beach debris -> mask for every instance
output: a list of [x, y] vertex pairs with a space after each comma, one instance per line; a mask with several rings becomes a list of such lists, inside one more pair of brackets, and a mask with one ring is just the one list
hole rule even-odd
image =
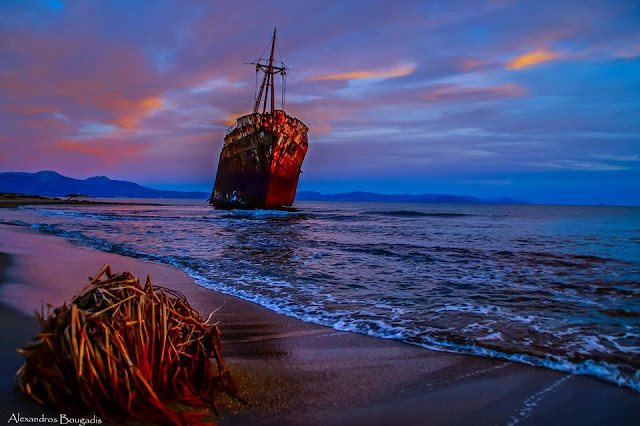
[[192, 308], [181, 293], [170, 289], [153, 286], [149, 275], [144, 286], [130, 273], [112, 274], [109, 265], [105, 265], [83, 290], [67, 304], [52, 310], [48, 305], [47, 312], [36, 313], [41, 329], [38, 337], [18, 351], [26, 360], [17, 373], [17, 388], [39, 403], [52, 406], [63, 413], [94, 414], [109, 422], [141, 421], [175, 425], [212, 423], [212, 409], [219, 415], [213, 395], [221, 390], [235, 396], [235, 387], [222, 356], [220, 333], [217, 324], [211, 324]]
[[72, 199], [81, 198], [90, 198], [89, 196], [79, 193], [69, 193], [71, 194], [66, 194], [65, 197], [67, 197], [67, 201], [71, 201]]

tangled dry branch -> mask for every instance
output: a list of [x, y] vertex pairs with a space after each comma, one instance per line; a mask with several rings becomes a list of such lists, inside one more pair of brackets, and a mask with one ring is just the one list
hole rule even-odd
[[50, 405], [62, 412], [78, 414], [96, 414], [108, 421], [119, 422], [137, 420], [156, 423], [193, 424], [203, 422], [211, 417], [210, 406], [219, 414], [214, 399], [214, 391], [222, 389], [235, 395], [235, 388], [222, 356], [220, 334], [217, 324], [208, 324], [188, 303], [181, 293], [169, 289], [153, 286], [149, 276], [144, 286], [129, 272], [113, 275], [107, 264], [70, 303], [37, 315], [41, 330], [35, 340], [19, 350], [26, 360], [18, 372], [18, 388], [40, 403]]

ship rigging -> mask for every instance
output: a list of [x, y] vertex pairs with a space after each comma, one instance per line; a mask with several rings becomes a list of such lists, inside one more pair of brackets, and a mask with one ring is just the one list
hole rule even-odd
[[[276, 44], [276, 30], [275, 28], [271, 42], [271, 51], [269, 59], [260, 58], [248, 64], [255, 65], [256, 73], [256, 89], [253, 113], [258, 113], [264, 95], [262, 113], [266, 113], [267, 101], [270, 93], [271, 103], [271, 107], [270, 111], [273, 112], [275, 107], [275, 75], [280, 74], [282, 81], [282, 95], [281, 99], [282, 110], [285, 110], [286, 72], [289, 68], [281, 61], [275, 61], [274, 56]], [[262, 79], [259, 90], [257, 82], [260, 72], [262, 72]]]

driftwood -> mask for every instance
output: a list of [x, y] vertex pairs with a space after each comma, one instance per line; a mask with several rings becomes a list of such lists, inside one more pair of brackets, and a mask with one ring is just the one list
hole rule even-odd
[[88, 196], [80, 193], [71, 193], [64, 196], [67, 197], [67, 201], [78, 198], [89, 198]]
[[209, 324], [187, 302], [184, 296], [176, 291], [153, 286], [149, 276], [144, 286], [129, 272], [112, 275], [109, 266], [105, 265], [81, 293], [62, 306], [36, 315], [42, 331], [33, 341], [18, 351], [25, 357], [25, 362], [18, 372], [17, 388], [40, 403], [50, 405], [62, 412], [81, 415], [96, 414], [106, 421], [119, 422], [139, 420], [157, 423], [194, 424], [211, 419], [210, 406], [219, 415], [214, 399], [214, 392], [221, 389], [235, 395], [235, 389], [222, 355], [220, 335], [217, 324]]

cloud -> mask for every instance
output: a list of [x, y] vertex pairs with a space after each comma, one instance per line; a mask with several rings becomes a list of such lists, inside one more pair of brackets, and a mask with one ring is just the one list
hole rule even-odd
[[122, 141], [107, 139], [101, 139], [97, 140], [80, 141], [70, 140], [63, 140], [58, 142], [53, 148], [71, 151], [96, 157], [100, 157], [102, 163], [108, 165], [113, 165], [118, 162], [126, 160], [129, 161], [134, 159], [144, 152], [149, 149], [151, 145], [147, 143], [139, 143], [133, 144]]
[[106, 147], [102, 147], [75, 141], [60, 141], [57, 147], [64, 149], [86, 154], [98, 156], [103, 156], [107, 155], [109, 151]]
[[69, 130], [73, 127], [68, 123], [54, 118], [50, 117], [37, 118], [31, 119], [26, 120], [16, 121], [16, 125], [20, 126], [38, 128], [44, 129], [48, 131], [57, 130], [59, 131], [64, 130]]
[[546, 162], [532, 163], [532, 166], [544, 169], [572, 170], [583, 171], [617, 171], [626, 170], [629, 168], [624, 166], [598, 162], [574, 160], [564, 160], [547, 161]]
[[5, 111], [17, 114], [33, 114], [50, 113], [54, 113], [59, 110], [56, 108], [46, 106], [34, 105], [3, 104], [0, 104], [0, 111]]
[[189, 90], [194, 93], [208, 92], [218, 90], [229, 90], [240, 89], [247, 86], [247, 82], [238, 80], [237, 81], [233, 81], [227, 78], [214, 78], [210, 79], [207, 79], [195, 85]]
[[429, 101], [485, 100], [490, 99], [498, 99], [524, 96], [528, 93], [527, 89], [514, 83], [510, 82], [502, 85], [479, 87], [467, 87], [454, 85], [439, 87], [427, 90], [422, 96], [422, 99]]
[[560, 58], [564, 55], [559, 52], [555, 52], [544, 49], [538, 49], [522, 55], [521, 55], [510, 60], [505, 67], [508, 70], [520, 69], [551, 61]]
[[[392, 0], [365, 9], [359, 3], [331, 1], [310, 5], [291, 3], [279, 8], [259, 1], [241, 7], [227, 2], [205, 3], [186, 0], [181, 8], [160, 1], [146, 8], [143, 21], [135, 2], [114, 9], [108, 2], [72, 2], [54, 13], [40, 3], [0, 2], [0, 73], [0, 152], [7, 157], [0, 169], [55, 169], [68, 174], [101, 174], [145, 182], [212, 182], [226, 127], [253, 108], [254, 67], [246, 66], [267, 42], [272, 30], [264, 26], [266, 15], [277, 26], [282, 57], [289, 67], [286, 111], [309, 125], [309, 147], [301, 185], [326, 177], [357, 188], [361, 181], [375, 175], [391, 185], [400, 174], [414, 185], [432, 185], [437, 175], [476, 172], [492, 180], [495, 173], [561, 174], [613, 166], [626, 166], [625, 174], [637, 170], [637, 136], [640, 132], [639, 99], [637, 95], [638, 55], [637, 16], [631, 3], [597, 1], [587, 7], [576, 0], [542, 3], [533, 9], [518, 1], [496, 9], [485, 2], [445, 3], [438, 5], [417, 1], [395, 8]], [[555, 60], [567, 61], [561, 73], [549, 67], [533, 65]], [[596, 158], [587, 153], [609, 153], [617, 158]], [[548, 162], [555, 166], [531, 166]], [[511, 72], [526, 67], [528, 72]]]
[[325, 134], [329, 133], [332, 131], [332, 127], [330, 122], [326, 119], [320, 119], [322, 120], [317, 120], [312, 123], [309, 127], [309, 132], [316, 135]]
[[467, 58], [462, 60], [459, 63], [459, 67], [464, 71], [469, 71], [480, 68], [484, 67], [490, 64], [491, 62], [487, 60], [484, 60]]
[[623, 155], [601, 154], [594, 154], [593, 157], [603, 160], [617, 162], [640, 162], [640, 155], [635, 154]]
[[117, 119], [112, 123], [127, 129], [135, 129], [140, 127], [140, 121], [162, 108], [164, 104], [163, 98], [158, 97], [150, 97], [141, 100], [135, 104], [131, 111], [125, 115]]
[[217, 124], [228, 127], [236, 124], [238, 118], [246, 115], [249, 113], [246, 111], [244, 112], [233, 112], [226, 114], [222, 117], [216, 121]]
[[352, 71], [339, 73], [313, 76], [308, 79], [311, 81], [335, 81], [354, 80], [377, 79], [381, 79], [403, 77], [412, 74], [416, 68], [416, 64], [403, 64], [390, 69], [374, 70], [369, 71], [365, 70]]
[[631, 59], [640, 56], [640, 44], [635, 44], [637, 45], [626, 46], [615, 48], [612, 53], [616, 57], [627, 58]]

